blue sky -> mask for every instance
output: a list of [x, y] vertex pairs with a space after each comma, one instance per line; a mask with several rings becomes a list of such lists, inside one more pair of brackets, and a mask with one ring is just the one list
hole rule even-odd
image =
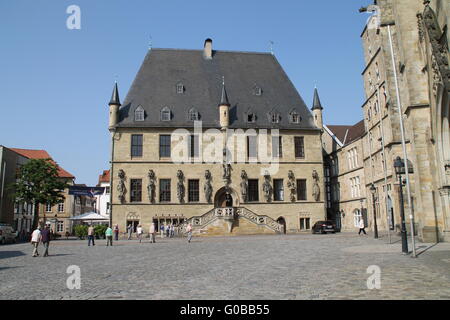
[[[233, 0], [222, 1], [210, 0], [181, 1], [129, 0], [0, 0], [0, 91], [1, 95], [0, 132], [0, 144], [8, 147], [46, 149], [62, 167], [77, 176], [76, 182], [95, 185], [102, 170], [107, 169], [109, 156], [108, 105], [114, 82], [117, 76], [121, 98], [123, 100], [148, 50], [150, 37], [154, 48], [202, 49], [205, 38], [212, 37], [215, 50], [270, 52], [269, 41], [273, 41], [275, 55], [308, 105], [312, 104], [313, 86], [317, 85], [324, 109], [325, 124], [354, 124], [362, 118], [361, 106], [364, 99], [363, 85], [361, 75], [364, 65], [360, 35], [369, 15], [357, 13], [361, 6], [371, 4], [370, 0], [335, 1], [325, 0], [306, 1], [302, 0], [275, 1]], [[69, 5], [78, 5], [81, 10], [81, 30], [69, 30], [66, 26], [67, 15], [66, 10]]]

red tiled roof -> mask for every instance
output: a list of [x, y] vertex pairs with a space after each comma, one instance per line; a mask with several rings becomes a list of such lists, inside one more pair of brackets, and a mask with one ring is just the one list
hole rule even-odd
[[345, 145], [346, 145], [356, 140], [361, 137], [365, 134], [365, 129], [364, 120], [363, 120], [352, 126], [344, 125], [327, 125], [328, 129]]
[[109, 183], [110, 181], [110, 170], [104, 170], [102, 174], [102, 175], [99, 176], [98, 184], [103, 183]]
[[[20, 148], [11, 148], [9, 149], [27, 158], [32, 159], [51, 159], [53, 160], [51, 156], [49, 155], [47, 151], [43, 150], [20, 149], [18, 149]], [[58, 173], [59, 177], [64, 178], [75, 178], [74, 175], [73, 175], [58, 165]]]

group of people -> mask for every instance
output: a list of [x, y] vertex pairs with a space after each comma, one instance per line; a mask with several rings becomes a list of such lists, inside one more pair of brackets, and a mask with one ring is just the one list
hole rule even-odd
[[50, 227], [47, 223], [43, 229], [42, 231], [40, 226], [38, 226], [33, 232], [31, 236], [31, 243], [33, 247], [33, 251], [32, 256], [35, 257], [39, 256], [38, 247], [40, 242], [41, 243], [42, 242], [44, 249], [43, 257], [47, 257], [49, 255], [48, 253], [49, 245], [51, 238], [51, 232]]

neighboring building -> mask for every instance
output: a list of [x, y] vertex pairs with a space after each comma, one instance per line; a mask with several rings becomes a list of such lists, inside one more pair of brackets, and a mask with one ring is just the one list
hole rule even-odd
[[330, 125], [324, 126], [324, 131], [323, 142], [325, 157], [325, 167], [327, 198], [328, 218], [335, 221], [338, 228], [342, 231], [353, 231], [359, 227], [359, 222], [362, 218], [370, 230], [372, 227], [372, 221], [368, 219], [367, 212], [366, 189], [365, 174], [363, 164], [363, 152], [364, 148], [363, 143], [363, 138], [365, 134], [364, 121], [362, 121], [353, 126], [335, 125]]
[[102, 174], [99, 177], [97, 187], [101, 187], [105, 188], [104, 193], [101, 195], [96, 196], [96, 203], [95, 212], [105, 216], [109, 216], [110, 212], [110, 171], [108, 170], [104, 170]]
[[21, 166], [30, 159], [3, 146], [0, 146], [0, 223], [10, 224], [15, 230], [20, 232], [24, 229], [27, 233], [31, 231], [34, 217], [34, 207], [32, 204], [22, 203], [15, 203], [13, 195], [15, 191], [9, 187], [16, 182], [17, 177], [17, 173]]
[[[373, 16], [362, 33], [366, 66], [363, 72], [366, 100], [363, 106], [364, 117], [367, 134], [364, 138], [364, 160], [366, 192], [373, 182], [376, 188], [376, 200], [377, 216], [384, 223], [389, 216], [393, 218], [392, 224], [398, 229], [400, 224], [399, 203], [399, 184], [393, 166], [394, 160], [399, 156], [403, 158], [396, 89], [400, 92], [401, 112], [404, 122], [408, 158], [414, 169], [414, 174], [410, 174], [412, 205], [416, 229], [421, 240], [429, 242], [450, 240], [450, 158], [449, 101], [450, 79], [448, 42], [449, 38], [448, 28], [450, 16], [450, 3], [446, 0], [425, 1], [421, 0], [378, 0], [373, 2], [380, 8], [380, 25], [377, 24], [377, 17]], [[409, 224], [409, 214], [406, 190], [404, 188], [406, 220]], [[392, 61], [390, 35], [392, 40], [395, 60], [393, 65]], [[395, 76], [394, 65], [398, 78], [398, 89], [396, 85]], [[368, 207], [372, 209], [372, 201], [370, 196]], [[386, 229], [386, 223], [379, 228]]]
[[[39, 221], [41, 224], [50, 223], [54, 232], [63, 235], [67, 232], [71, 233], [72, 229], [72, 224], [69, 218], [73, 216], [75, 205], [73, 196], [69, 196], [67, 188], [63, 193], [65, 197], [64, 202], [53, 206], [40, 204], [38, 209]], [[29, 159], [52, 159], [50, 155], [44, 150], [36, 150], [11, 148], [11, 150]], [[69, 185], [74, 185], [75, 177], [58, 165], [58, 172], [59, 178], [65, 181]]]
[[[124, 230], [127, 224], [142, 224], [147, 228], [151, 222], [180, 224], [186, 219], [192, 223], [197, 234], [249, 234], [309, 231], [314, 223], [326, 218], [324, 197], [323, 162], [321, 137], [322, 131], [322, 107], [315, 105], [311, 113], [274, 56], [267, 53], [212, 51], [212, 41], [207, 39], [203, 50], [181, 50], [153, 49], [147, 54], [122, 107], [116, 83], [110, 103], [110, 130], [113, 134], [112, 189], [112, 222]], [[269, 156], [273, 155], [275, 171], [259, 157], [267, 146]], [[232, 130], [242, 130], [235, 140], [222, 139]], [[268, 138], [262, 133], [264, 129], [268, 130]], [[178, 162], [178, 156], [184, 156], [184, 161]], [[202, 129], [194, 128], [201, 121]]]
[[[95, 212], [96, 208], [96, 198], [95, 196], [79, 195], [70, 195], [70, 197], [74, 197], [75, 201], [75, 203], [72, 216], [78, 216], [87, 213]], [[85, 188], [88, 186], [85, 184], [75, 184], [72, 186], [76, 187], [80, 187]]]

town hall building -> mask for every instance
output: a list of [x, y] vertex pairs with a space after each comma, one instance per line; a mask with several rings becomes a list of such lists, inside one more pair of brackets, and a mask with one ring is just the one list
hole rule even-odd
[[147, 231], [151, 223], [185, 225], [191, 223], [197, 235], [228, 235], [293, 233], [310, 231], [313, 224], [326, 219], [322, 141], [322, 107], [316, 90], [311, 112], [273, 54], [261, 53], [218, 51], [212, 49], [212, 40], [206, 39], [203, 50], [150, 49], [123, 103], [119, 99], [117, 82], [109, 106], [109, 129], [111, 133], [111, 223], [123, 230], [131, 224], [135, 227], [140, 224]]

